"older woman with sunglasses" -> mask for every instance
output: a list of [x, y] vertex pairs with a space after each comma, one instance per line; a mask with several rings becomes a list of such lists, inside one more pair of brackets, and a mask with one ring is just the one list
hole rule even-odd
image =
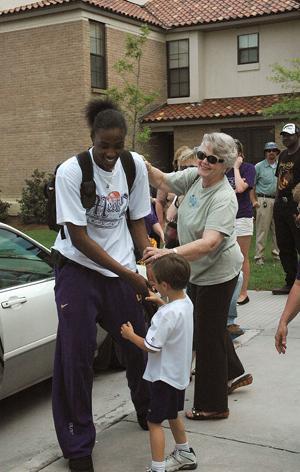
[[147, 163], [148, 173], [151, 184], [158, 188], [185, 196], [178, 210], [178, 230], [180, 245], [174, 249], [160, 249], [146, 248], [144, 252], [144, 260], [149, 263], [164, 254], [173, 251], [185, 257], [191, 264], [191, 276], [188, 293], [194, 303], [196, 363], [194, 405], [191, 411], [187, 411], [186, 415], [189, 419], [198, 420], [223, 419], [228, 417], [228, 394], [237, 388], [250, 383], [247, 376], [242, 377], [244, 369], [236, 353], [226, 326], [229, 306], [242, 264], [243, 258], [235, 235], [234, 226], [237, 209], [236, 197], [225, 175], [226, 170], [232, 167], [237, 157], [237, 148], [232, 137], [223, 133], [204, 134], [202, 144], [194, 150], [198, 160], [198, 167], [194, 169], [190, 168], [183, 171], [169, 174], [164, 173]]

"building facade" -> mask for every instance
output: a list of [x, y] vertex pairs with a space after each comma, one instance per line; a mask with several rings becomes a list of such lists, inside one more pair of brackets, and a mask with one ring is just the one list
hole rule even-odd
[[17, 200], [20, 196], [26, 178], [30, 177], [34, 169], [51, 172], [58, 163], [88, 147], [90, 143], [89, 131], [84, 118], [84, 107], [91, 97], [103, 97], [108, 87], [123, 85], [113, 66], [124, 53], [127, 33], [139, 34], [141, 25], [148, 24], [150, 31], [143, 55], [141, 71], [141, 86], [146, 91], [155, 90], [159, 95], [151, 110], [145, 110], [144, 122], [152, 128], [152, 140], [144, 150], [155, 164], [166, 170], [170, 170], [174, 149], [184, 144], [192, 147], [199, 144], [205, 132], [221, 130], [240, 138], [245, 145], [249, 160], [255, 162], [263, 157], [263, 143], [274, 139], [280, 144], [279, 134], [282, 123], [291, 117], [267, 119], [262, 116], [261, 109], [283, 98], [280, 85], [270, 81], [271, 65], [276, 62], [286, 65], [288, 60], [299, 56], [300, 36], [300, 5], [297, 1], [269, 2], [253, 1], [251, 11], [245, 10], [245, 2], [233, 1], [230, 9], [224, 2], [197, 2], [186, 0], [117, 1], [97, 0], [46, 0], [31, 4], [25, 0], [2, 0], [0, 10], [0, 121], [1, 147], [0, 187], [2, 199], [12, 203], [12, 210], [18, 212]]

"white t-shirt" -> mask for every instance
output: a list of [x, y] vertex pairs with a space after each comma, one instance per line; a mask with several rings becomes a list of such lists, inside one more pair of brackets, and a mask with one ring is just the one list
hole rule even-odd
[[[56, 196], [57, 224], [64, 225], [68, 222], [80, 226], [87, 226], [87, 234], [112, 257], [125, 267], [134, 271], [136, 267], [133, 242], [126, 221], [126, 212], [129, 204], [130, 219], [136, 220], [144, 217], [150, 213], [150, 198], [147, 171], [142, 158], [139, 154], [132, 152], [136, 169], [136, 176], [131, 190], [129, 202], [127, 179], [121, 162], [119, 158], [112, 172], [108, 172], [102, 169], [93, 161], [94, 179], [96, 186], [96, 203], [91, 209], [87, 210], [82, 206], [80, 195], [80, 188], [82, 181], [82, 174], [81, 169], [75, 156], [64, 162], [58, 169], [56, 177]], [[64, 226], [66, 239], [62, 239], [59, 233], [53, 247], [68, 258], [82, 265], [90, 268], [110, 277], [116, 277], [117, 275], [95, 263], [84, 255], [73, 246], [66, 226]], [[91, 148], [90, 153], [93, 159]]]
[[151, 325], [146, 335], [145, 341], [145, 346], [155, 352], [148, 352], [148, 362], [143, 377], [146, 380], [153, 382], [160, 380], [180, 390], [185, 389], [189, 383], [192, 355], [193, 323], [193, 305], [189, 297], [185, 295], [185, 298], [174, 301], [160, 307], [151, 320]]

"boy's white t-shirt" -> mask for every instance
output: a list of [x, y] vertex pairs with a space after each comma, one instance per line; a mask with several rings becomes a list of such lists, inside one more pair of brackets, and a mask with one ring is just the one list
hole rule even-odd
[[189, 384], [192, 355], [193, 325], [193, 305], [187, 294], [184, 299], [176, 300], [160, 307], [151, 320], [151, 325], [148, 331], [144, 342], [146, 347], [156, 352], [148, 352], [148, 362], [143, 377], [146, 380], [153, 382], [160, 380], [180, 390], [185, 389]]
[[[89, 150], [93, 161], [94, 180], [96, 185], [96, 200], [95, 205], [87, 211], [82, 205], [80, 195], [80, 188], [82, 181], [82, 171], [75, 156], [64, 162], [58, 169], [56, 176], [56, 196], [57, 224], [64, 225], [68, 222], [81, 226], [86, 226], [88, 235], [113, 258], [130, 270], [136, 270], [136, 266], [133, 242], [126, 221], [126, 212], [129, 204], [130, 219], [136, 220], [147, 216], [150, 212], [150, 197], [147, 170], [142, 158], [139, 154], [132, 152], [136, 170], [136, 176], [131, 191], [129, 201], [127, 179], [121, 162], [119, 158], [112, 172], [108, 172], [100, 168], [93, 160], [92, 149]], [[73, 246], [66, 226], [63, 227], [67, 238], [62, 240], [59, 232], [55, 243], [54, 248], [71, 260], [97, 271], [106, 276], [113, 277], [117, 275], [92, 261]]]

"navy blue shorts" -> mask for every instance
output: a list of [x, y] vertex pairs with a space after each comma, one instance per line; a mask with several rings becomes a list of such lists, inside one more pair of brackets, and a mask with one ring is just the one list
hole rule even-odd
[[150, 393], [150, 403], [147, 415], [147, 421], [154, 423], [161, 423], [167, 419], [176, 419], [178, 415], [178, 412], [183, 410], [184, 408], [185, 390], [179, 390], [172, 386], [162, 381], [158, 381], [154, 382], [148, 382]]

